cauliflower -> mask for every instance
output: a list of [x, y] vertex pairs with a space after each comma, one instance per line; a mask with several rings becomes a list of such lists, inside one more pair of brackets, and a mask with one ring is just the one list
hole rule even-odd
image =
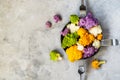
[[70, 16], [70, 19], [71, 23], [76, 24], [78, 23], [79, 19], [79, 17], [78, 16], [73, 14], [73, 15]]
[[96, 39], [95, 39], [92, 45], [96, 48], [99, 48], [100, 46], [100, 41]]
[[54, 61], [58, 61], [63, 59], [62, 58], [59, 52], [58, 52], [54, 50], [53, 49], [50, 53], [50, 59]]
[[77, 32], [71, 34], [70, 33], [65, 36], [62, 41], [62, 48], [66, 48], [71, 46], [77, 43], [77, 39], [79, 36], [78, 37]]
[[77, 44], [77, 49], [81, 51], [84, 50], [84, 46], [78, 43]]
[[98, 40], [102, 40], [103, 36], [102, 34], [98, 34], [97, 37]]
[[89, 32], [87, 30], [83, 28], [79, 28], [77, 32], [77, 34], [81, 37], [82, 37], [87, 33]]
[[106, 63], [107, 62], [103, 60], [99, 60], [95, 59], [96, 60], [93, 60], [91, 64], [92, 68], [97, 69], [99, 69], [101, 65]]
[[68, 57], [69, 61], [73, 62], [82, 58], [82, 53], [84, 52], [77, 50], [77, 45], [74, 45], [66, 49], [66, 53]]
[[84, 36], [80, 37], [78, 42], [84, 46], [90, 45], [95, 39], [95, 37], [91, 34], [86, 33]]
[[102, 33], [102, 30], [100, 25], [96, 26], [90, 29], [89, 32], [95, 36], [96, 38], [97, 35]]
[[68, 30], [69, 28], [71, 33], [72, 33], [76, 32], [79, 28], [79, 26], [77, 26], [74, 24], [68, 24], [67, 26]]

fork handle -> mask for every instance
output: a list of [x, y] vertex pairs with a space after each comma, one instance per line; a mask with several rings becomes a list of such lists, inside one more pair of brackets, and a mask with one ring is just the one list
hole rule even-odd
[[80, 76], [80, 80], [83, 80], [83, 76], [81, 74]]
[[83, 75], [85, 74], [81, 74], [80, 76], [80, 80], [85, 80], [84, 76]]
[[84, 5], [84, 0], [81, 0], [81, 5]]

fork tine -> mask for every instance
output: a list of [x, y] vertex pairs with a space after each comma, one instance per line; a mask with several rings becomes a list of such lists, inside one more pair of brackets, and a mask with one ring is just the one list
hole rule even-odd
[[101, 46], [115, 46], [119, 45], [119, 43], [118, 39], [103, 39], [101, 42]]

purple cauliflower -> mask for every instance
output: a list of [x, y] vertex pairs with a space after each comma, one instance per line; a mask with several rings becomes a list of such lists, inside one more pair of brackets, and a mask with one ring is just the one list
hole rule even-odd
[[86, 24], [86, 20], [83, 18], [81, 19], [80, 20], [78, 24], [80, 26], [84, 26]]
[[69, 29], [67, 28], [65, 28], [64, 31], [61, 32], [61, 35], [64, 36], [69, 33]]
[[82, 26], [89, 30], [91, 28], [94, 26], [98, 25], [98, 20], [97, 19], [93, 17], [92, 13], [89, 12], [86, 17], [80, 19], [79, 24], [79, 26]]
[[57, 14], [53, 16], [55, 22], [57, 23], [62, 20], [61, 16], [58, 14]]
[[52, 25], [53, 24], [49, 21], [48, 20], [45, 24], [47, 28], [50, 28]]
[[92, 56], [92, 54], [93, 56], [96, 51], [97, 53], [97, 48], [96, 50], [93, 46], [89, 46], [85, 48], [84, 47], [83, 53], [84, 51], [83, 58], [87, 58]]

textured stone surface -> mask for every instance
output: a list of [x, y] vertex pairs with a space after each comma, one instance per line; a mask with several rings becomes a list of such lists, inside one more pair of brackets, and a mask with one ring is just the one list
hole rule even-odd
[[[71, 63], [68, 61], [66, 56], [63, 50], [61, 49], [60, 44], [60, 32], [64, 26], [69, 20], [69, 15], [71, 14], [75, 14], [79, 15], [79, 12], [80, 0], [0, 0], [0, 80], [79, 80], [79, 76], [77, 72], [78, 66], [79, 65], [81, 61], [75, 62], [76, 63]], [[120, 9], [119, 0], [89, 0], [88, 3], [89, 10], [93, 12], [94, 16], [98, 18], [102, 26], [104, 35], [104, 38], [116, 38], [120, 40], [120, 24], [119, 26], [120, 20]], [[88, 76], [88, 80], [119, 80], [120, 78], [120, 67], [119, 69], [120, 63], [119, 65], [120, 59], [120, 46], [116, 46], [118, 47], [102, 47], [100, 51], [94, 58], [98, 58], [102, 59], [107, 60], [107, 63], [103, 65], [101, 69], [97, 70], [92, 70], [94, 69], [89, 68]], [[60, 51], [64, 56], [64, 60], [57, 63], [55, 61], [55, 63], [49, 60], [49, 51], [55, 49], [56, 49]], [[54, 23], [53, 16], [57, 13], [61, 14], [63, 19], [60, 23]], [[45, 25], [46, 20], [50, 20], [53, 24], [52, 29], [50, 29], [46, 30]]]

